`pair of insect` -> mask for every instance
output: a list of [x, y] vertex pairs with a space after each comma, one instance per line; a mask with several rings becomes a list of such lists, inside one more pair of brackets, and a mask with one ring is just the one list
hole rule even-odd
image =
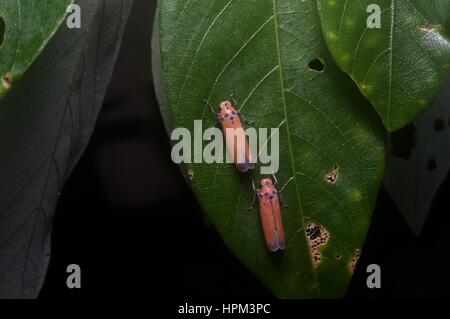
[[[285, 248], [285, 239], [280, 206], [281, 204], [280, 194], [284, 188], [280, 191], [276, 190], [277, 181], [274, 174], [273, 179], [269, 178], [263, 178], [260, 182], [260, 188], [256, 190], [254, 181], [252, 181], [253, 190], [255, 194], [253, 200], [252, 206], [249, 210], [253, 209], [257, 197], [259, 204], [261, 222], [265, 240], [268, 250], [274, 252]], [[232, 102], [228, 101], [224, 101], [220, 103], [220, 110], [217, 114], [209, 103], [205, 101], [210, 108], [212, 113], [216, 115], [226, 140], [226, 145], [229, 152], [233, 155], [233, 159], [236, 167], [240, 172], [246, 172], [254, 168], [253, 156], [243, 129], [241, 118], [241, 114], [236, 109], [237, 104], [232, 96]], [[227, 134], [227, 129], [235, 130], [233, 135]]]

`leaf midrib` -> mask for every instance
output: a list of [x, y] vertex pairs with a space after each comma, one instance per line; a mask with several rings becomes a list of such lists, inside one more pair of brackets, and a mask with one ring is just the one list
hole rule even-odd
[[[300, 194], [298, 184], [294, 158], [292, 151], [292, 143], [291, 139], [289, 122], [288, 117], [284, 83], [284, 79], [282, 63], [281, 47], [279, 31], [279, 25], [277, 7], [277, 0], [272, 0], [273, 4], [273, 10], [275, 33], [276, 48], [277, 52], [278, 64], [279, 65], [278, 69], [279, 73], [281, 94], [283, 105], [284, 114], [287, 133], [287, 137], [293, 180], [294, 178], [295, 187], [299, 209], [301, 224], [300, 229], [305, 229], [304, 217], [302, 204], [300, 198]], [[312, 274], [314, 274], [315, 284], [315, 288], [317, 291], [319, 299], [321, 296], [319, 284], [316, 272], [314, 268], [311, 263]], [[307, 247], [308, 254], [312, 259], [311, 253], [309, 247]], [[303, 231], [305, 238], [305, 243], [308, 243], [305, 232]]]
[[395, 11], [395, 0], [391, 0], [391, 14], [390, 35], [390, 42], [389, 49], [390, 47], [389, 62], [389, 84], [388, 101], [386, 119], [387, 117], [387, 124], [389, 128], [391, 125], [390, 112], [392, 95], [393, 69], [393, 53], [394, 33]]

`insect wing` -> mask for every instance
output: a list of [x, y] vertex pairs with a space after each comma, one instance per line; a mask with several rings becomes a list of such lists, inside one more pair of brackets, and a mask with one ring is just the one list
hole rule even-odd
[[266, 196], [261, 196], [259, 201], [261, 222], [266, 243], [268, 249], [273, 252], [280, 249], [284, 249], [285, 245], [284, 232], [281, 219], [281, 213], [279, 200], [277, 195], [275, 194], [271, 200]]

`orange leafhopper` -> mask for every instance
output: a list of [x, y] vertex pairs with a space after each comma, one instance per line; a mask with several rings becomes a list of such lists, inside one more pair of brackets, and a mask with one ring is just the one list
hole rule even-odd
[[216, 114], [222, 128], [222, 131], [225, 136], [226, 144], [228, 151], [233, 157], [236, 168], [241, 172], [246, 172], [255, 167], [252, 154], [244, 131], [239, 112], [235, 108], [236, 102], [224, 101], [220, 103], [220, 110], [217, 115], [209, 104], [212, 112]]
[[271, 178], [265, 178], [260, 181], [260, 188], [256, 190], [253, 182], [253, 188], [256, 196], [258, 197], [261, 221], [263, 231], [266, 244], [269, 251], [274, 252], [285, 248], [285, 238], [281, 214], [279, 192], [275, 189], [276, 181], [275, 177], [274, 175], [275, 186]]

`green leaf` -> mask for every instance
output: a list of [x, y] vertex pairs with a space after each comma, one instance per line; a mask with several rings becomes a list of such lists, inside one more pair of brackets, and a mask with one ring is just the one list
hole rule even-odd
[[82, 29], [60, 28], [39, 57], [20, 81], [8, 93], [0, 103], [0, 290], [0, 298], [33, 298], [37, 296], [44, 280], [50, 256], [50, 237], [53, 215], [59, 193], [86, 146], [93, 130], [111, 75], [132, 1], [126, 0], [78, 0], [82, 13]]
[[[324, 45], [314, 1], [282, 0], [219, 0], [215, 1], [193, 0], [161, 0], [160, 5], [160, 33], [161, 55], [166, 93], [174, 127], [187, 127], [193, 133], [193, 120], [203, 118], [203, 128], [215, 126], [215, 119], [203, 101], [207, 98], [218, 110], [218, 104], [233, 92], [244, 117], [251, 117], [255, 128], [280, 128], [280, 169], [277, 176], [281, 186], [293, 178], [282, 195], [289, 208], [282, 211], [286, 237], [286, 249], [279, 253], [271, 253], [266, 249], [257, 210], [248, 211], [253, 195], [251, 179], [260, 180], [258, 167], [249, 175], [240, 174], [232, 164], [190, 164], [185, 167], [193, 172], [192, 187], [205, 212], [233, 253], [269, 287], [276, 296], [287, 298], [326, 297], [342, 297], [351, 278], [349, 267], [352, 258], [363, 244], [383, 170], [383, 129], [380, 121], [349, 78], [334, 65]], [[315, 269], [304, 229], [311, 223], [322, 226], [330, 233], [331, 238], [321, 250], [322, 262]], [[339, 172], [337, 180], [332, 184], [325, 179], [337, 165]], [[308, 68], [311, 61], [311, 66], [326, 67], [322, 72]]]
[[450, 74], [442, 92], [430, 108], [421, 116], [411, 124], [400, 130], [390, 134], [388, 141], [388, 151], [386, 159], [386, 173], [384, 179], [385, 186], [400, 211], [415, 234], [420, 235], [434, 198], [449, 171], [450, 165], [450, 107]]
[[[383, 121], [386, 128], [391, 131], [401, 128], [416, 118], [430, 105], [442, 86], [450, 68], [450, 0], [362, 0], [358, 1], [340, 0], [317, 0], [322, 27], [328, 47], [335, 61], [358, 85], [362, 93], [370, 100]], [[381, 12], [380, 28], [368, 28], [368, 20], [372, 21], [370, 16], [373, 11], [368, 12], [368, 5], [378, 4]]]
[[[0, 3], [0, 18], [3, 30], [0, 30], [0, 33], [4, 36], [0, 38], [0, 99], [5, 93], [18, 80], [19, 80], [43, 49], [49, 40], [53, 35], [65, 16], [67, 7], [74, 0], [30, 0], [26, 1], [14, 0], [2, 0]], [[1, 40], [3, 37], [3, 44]]]
[[161, 54], [159, 36], [159, 9], [157, 8], [155, 12], [155, 17], [154, 17], [152, 34], [151, 45], [151, 59], [153, 80], [153, 84], [156, 98], [157, 98], [160, 108], [162, 114], [162, 118], [167, 132], [170, 132], [173, 126], [171, 120], [169, 110], [168, 103], [166, 95], [164, 88], [164, 82], [162, 66], [161, 61]]

